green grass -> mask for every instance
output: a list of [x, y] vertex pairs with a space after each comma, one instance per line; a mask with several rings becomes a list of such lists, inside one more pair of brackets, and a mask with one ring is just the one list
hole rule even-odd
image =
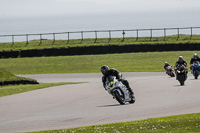
[[33, 79], [20, 77], [16, 76], [8, 71], [4, 69], [0, 68], [0, 81], [13, 81], [24, 80], [37, 81]]
[[[67, 82], [61, 82], [59, 83], [42, 83], [38, 84], [22, 85], [23, 84], [19, 85], [12, 85], [0, 86], [0, 97], [14, 94], [30, 91], [38, 89], [46, 88], [48, 87], [62, 85], [71, 84], [75, 84], [77, 83]], [[19, 77], [14, 75], [14, 74], [11, 73], [6, 70], [2, 69], [0, 69], [0, 81], [12, 81], [25, 80], [36, 81], [36, 80], [28, 78]]]
[[[100, 66], [105, 64], [110, 67], [118, 69], [121, 72], [158, 72], [163, 71], [163, 66], [166, 61], [173, 65], [181, 54], [188, 63], [195, 52], [199, 54], [199, 51], [179, 51], [177, 52], [157, 52], [118, 54], [96, 55], [73, 56], [47, 57], [21, 58], [17, 58], [1, 59], [0, 68], [5, 68], [9, 71], [15, 74], [30, 74], [53, 73], [99, 73]], [[200, 113], [196, 114], [192, 114], [159, 118], [155, 118], [138, 121], [126, 122], [109, 124], [101, 125], [97, 125], [86, 127], [82, 127], [70, 129], [64, 129], [48, 131], [42, 131], [38, 133], [41, 133], [83, 133], [92, 133], [96, 132], [105, 133], [121, 133], [144, 132], [158, 132], [156, 133], [165, 132], [200, 132]], [[79, 40], [71, 40], [70, 44], [66, 44], [66, 40], [58, 40], [52, 45], [53, 40], [43, 40], [43, 44], [39, 45], [39, 40], [30, 41], [28, 45], [26, 45], [26, 42], [19, 42], [12, 46], [12, 43], [0, 43], [0, 51], [7, 50], [30, 49], [36, 49], [58, 47], [90, 46], [93, 45], [107, 45], [108, 39], [98, 39], [96, 44], [93, 39], [85, 39], [81, 45]], [[190, 36], [181, 35], [178, 41], [176, 42], [177, 36], [173, 36], [167, 37], [165, 41], [163, 41], [163, 37], [153, 38], [149, 42], [149, 38], [140, 38], [136, 42], [136, 38], [126, 38], [124, 42], [121, 42], [122, 38], [111, 39], [113, 40], [108, 44], [122, 45], [129, 44], [144, 44], [149, 43], [153, 44], [158, 43], [200, 43], [200, 35], [194, 36], [191, 41], [189, 38]], [[38, 85], [26, 85], [8, 86], [0, 87], [0, 96], [4, 96], [28, 91], [38, 89], [44, 88], [57, 85], [67, 84], [69, 83], [42, 83]], [[15, 77], [11, 77], [14, 79]]]
[[135, 121], [127, 122], [116, 123], [101, 125], [97, 125], [85, 127], [74, 128], [66, 129], [54, 130], [35, 132], [31, 132], [34, 133], [189, 133], [200, 132], [200, 113], [196, 113], [194, 114], [190, 114], [174, 116], [158, 118], [152, 118], [144, 120]]
[[58, 83], [43, 83], [32, 85], [12, 85], [4, 86], [0, 86], [0, 97], [14, 94], [26, 92], [35, 90], [40, 89], [46, 88], [49, 87], [62, 85], [73, 84], [79, 84], [77, 83], [65, 82], [62, 82]]
[[96, 43], [94, 43], [95, 39], [84, 39], [81, 44], [81, 39], [71, 39], [67, 45], [67, 40], [56, 40], [54, 44], [53, 41], [54, 40], [49, 40], [45, 39], [41, 41], [43, 42], [40, 44], [40, 40], [32, 40], [27, 43], [26, 41], [22, 42], [15, 42], [13, 46], [11, 42], [9, 43], [0, 43], [0, 51], [18, 50], [29, 49], [39, 49], [50, 48], [69, 47], [83, 46], [100, 45], [109, 45], [107, 44], [115, 45], [119, 45], [138, 44], [155, 44], [160, 43], [158, 44], [170, 43], [174, 44], [175, 43], [200, 43], [200, 35], [193, 35], [191, 39], [190, 40], [190, 35], [180, 35], [178, 40], [177, 41], [178, 36], [177, 35], [173, 35], [171, 36], [167, 36], [165, 40], [164, 41], [164, 37], [153, 37], [150, 41], [150, 37], [139, 37], [137, 40], [136, 37], [129, 37], [125, 38], [124, 42], [122, 42], [122, 38], [112, 38], [110, 42], [107, 42], [110, 40], [107, 38], [99, 38]]
[[175, 51], [177, 52], [171, 51], [173, 52], [157, 52], [135, 53], [112, 54], [100, 55], [92, 55], [70, 56], [47, 57], [22, 58], [17, 58], [1, 59], [0, 68], [4, 68], [12, 73], [17, 74], [35, 74], [58, 73], [100, 73], [100, 67], [105, 64], [111, 68], [115, 68], [122, 72], [159, 72], [164, 71], [163, 66], [166, 61], [170, 63], [173, 67], [176, 61], [181, 54], [189, 64], [191, 58], [195, 52], [200, 54], [200, 51]]

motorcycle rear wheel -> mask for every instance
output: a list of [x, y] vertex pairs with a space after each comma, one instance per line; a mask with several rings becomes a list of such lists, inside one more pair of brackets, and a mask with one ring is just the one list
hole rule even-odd
[[198, 79], [198, 73], [196, 72], [194, 72], [194, 75], [195, 79]]
[[130, 102], [129, 100], [130, 105], [131, 104], [135, 103], [135, 97], [133, 95]]
[[174, 72], [171, 72], [171, 77], [175, 77], [175, 76]]

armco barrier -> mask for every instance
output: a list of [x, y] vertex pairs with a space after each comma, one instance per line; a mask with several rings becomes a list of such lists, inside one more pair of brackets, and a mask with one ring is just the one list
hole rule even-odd
[[26, 57], [33, 57], [52, 56], [56, 56], [75, 55], [84, 55], [99, 54], [103, 54], [122, 53], [141, 52], [151, 52], [174, 51], [179, 51], [196, 50], [200, 50], [200, 43], [194, 43], [190, 44], [189, 43], [185, 44], [151, 44], [123, 45], [112, 45], [96, 46], [78, 47], [58, 48], [38, 49], [27, 50], [15, 51], [4, 51], [0, 52], [0, 58], [7, 58]]

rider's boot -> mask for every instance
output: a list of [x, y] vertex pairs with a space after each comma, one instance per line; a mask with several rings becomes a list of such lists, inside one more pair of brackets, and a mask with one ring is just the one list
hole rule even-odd
[[131, 88], [128, 88], [128, 89], [130, 93], [131, 97], [134, 97], [134, 93]]

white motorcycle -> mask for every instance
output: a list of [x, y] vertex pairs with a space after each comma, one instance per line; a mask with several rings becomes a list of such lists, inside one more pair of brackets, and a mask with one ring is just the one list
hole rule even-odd
[[135, 102], [135, 97], [130, 95], [130, 93], [126, 86], [120, 81], [112, 76], [108, 76], [106, 80], [106, 89], [113, 97], [115, 99], [122, 105], [123, 105], [127, 102], [131, 103], [131, 104]]

